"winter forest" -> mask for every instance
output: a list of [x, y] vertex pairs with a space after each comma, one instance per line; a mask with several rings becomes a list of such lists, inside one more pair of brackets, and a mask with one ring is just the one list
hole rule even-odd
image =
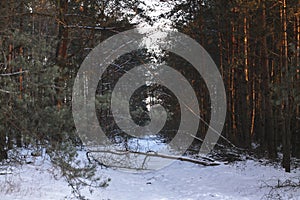
[[[78, 199], [125, 200], [146, 199], [150, 200], [247, 199], [300, 199], [300, 0], [128, 0], [0, 0], [0, 184], [0, 199]], [[203, 47], [216, 67], [224, 86], [224, 101], [226, 116], [219, 132], [210, 122], [213, 115], [221, 109], [215, 108], [209, 84], [189, 60], [166, 49], [155, 49], [154, 42], [135, 50], [116, 57], [97, 79], [95, 91], [90, 92], [91, 84], [86, 70], [82, 86], [84, 104], [95, 109], [95, 119], [110, 144], [89, 147], [76, 123], [93, 123], [89, 115], [73, 114], [76, 109], [87, 111], [84, 107], [75, 108], [74, 101], [76, 80], [83, 63], [87, 63], [93, 49], [105, 41], [111, 41], [109, 47], [118, 49], [115, 44], [123, 44], [119, 36], [133, 29], [142, 31], [149, 28], [184, 34]], [[171, 88], [152, 82], [160, 73], [159, 64], [167, 65], [179, 73], [194, 92], [198, 103], [195, 110], [181, 102], [180, 97]], [[131, 124], [126, 131], [118, 121], [127, 120], [114, 114], [113, 105], [128, 105], [131, 120], [138, 126], [145, 127], [155, 121], [151, 109], [156, 106], [163, 107], [166, 114], [156, 113], [159, 121], [166, 120], [158, 132], [140, 133], [141, 137], [129, 134], [134, 129]], [[129, 101], [122, 95], [113, 92], [120, 81], [140, 65], [149, 66], [149, 71], [141, 72], [149, 80], [131, 94]], [[183, 110], [192, 113], [198, 122], [188, 121], [195, 129], [195, 134], [179, 130], [184, 119]], [[217, 142], [207, 154], [201, 154], [200, 148], [205, 145], [210, 130], [218, 137]], [[189, 52], [190, 46], [175, 37], [168, 37], [177, 44], [176, 48]], [[149, 160], [159, 163], [171, 162], [161, 169], [148, 167]], [[175, 145], [180, 151], [168, 146], [178, 134], [184, 134]], [[92, 124], [84, 132], [97, 131]], [[179, 86], [181, 82], [171, 75], [174, 84]], [[202, 56], [193, 51], [195, 59]], [[127, 85], [135, 85], [133, 78]]]

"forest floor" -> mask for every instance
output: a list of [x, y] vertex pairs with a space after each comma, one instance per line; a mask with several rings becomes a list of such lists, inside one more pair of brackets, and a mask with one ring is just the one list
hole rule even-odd
[[[257, 161], [248, 160], [246, 161], [240, 161], [228, 164], [222, 163], [217, 166], [204, 166], [187, 162], [177, 161], [162, 169], [143, 173], [131, 173], [109, 168], [104, 168], [98, 167], [97, 174], [104, 179], [110, 178], [111, 180], [106, 188], [95, 188], [91, 194], [88, 187], [82, 187], [82, 193], [87, 198], [93, 200], [182, 200], [236, 200], [283, 199], [291, 199], [295, 200], [300, 199], [300, 188], [292, 186], [300, 183], [300, 169], [295, 169], [290, 173], [285, 173], [281, 166], [267, 165]], [[60, 174], [59, 170], [53, 166], [49, 160], [45, 156], [29, 157], [27, 161], [30, 164], [10, 166], [2, 166], [0, 172], [0, 199], [3, 200], [58, 200], [73, 199], [74, 196], [68, 182]], [[78, 152], [81, 156], [85, 155], [85, 152]]]

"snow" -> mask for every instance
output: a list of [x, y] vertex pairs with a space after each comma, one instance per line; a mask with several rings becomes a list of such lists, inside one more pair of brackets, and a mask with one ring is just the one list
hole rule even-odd
[[159, 0], [142, 0], [137, 7], [145, 11], [143, 14], [151, 19], [153, 24], [150, 25], [144, 18], [137, 15], [130, 22], [134, 24], [137, 23], [139, 28], [144, 27], [144, 28], [151, 27], [155, 27], [166, 28], [170, 29], [172, 26], [173, 22], [165, 16], [163, 15], [167, 15], [174, 7], [176, 3], [177, 2], [171, 2], [173, 3], [168, 2], [164, 2]]
[[[296, 169], [289, 173], [285, 173], [281, 167], [265, 166], [256, 161], [250, 160], [246, 161], [241, 161], [234, 164], [222, 164], [218, 166], [212, 166], [206, 167], [186, 162], [176, 161], [167, 167], [159, 170], [142, 173], [130, 173], [111, 168], [101, 169], [99, 165], [98, 174], [102, 176], [112, 178], [107, 188], [98, 188], [90, 195], [88, 188], [83, 188], [83, 193], [88, 199], [119, 200], [196, 200], [200, 199], [207, 200], [248, 200], [267, 199], [267, 194], [277, 194], [281, 195], [282, 199], [300, 199], [300, 189], [288, 190], [289, 191], [280, 190], [272, 191], [267, 185], [273, 186], [277, 185], [279, 180], [282, 182], [288, 179], [295, 180], [300, 177], [300, 170]], [[2, 187], [0, 189], [0, 200], [33, 200], [37, 199], [50, 200], [70, 199], [72, 197], [71, 190], [64, 178], [61, 177], [58, 170], [46, 159], [41, 157], [37, 157], [28, 165], [9, 167], [6, 174], [1, 167], [0, 183]], [[81, 152], [82, 156], [85, 153]]]

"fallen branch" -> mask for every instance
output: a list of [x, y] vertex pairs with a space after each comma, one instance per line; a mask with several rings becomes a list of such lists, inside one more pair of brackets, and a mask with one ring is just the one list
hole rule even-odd
[[154, 152], [144, 152], [128, 151], [110, 150], [95, 150], [87, 152], [87, 155], [91, 153], [106, 153], [118, 155], [123, 155], [121, 156], [132, 154], [143, 155], [147, 157], [158, 157], [168, 159], [178, 160], [182, 161], [189, 162], [206, 166], [216, 166], [220, 164], [217, 162], [207, 162], [196, 159], [191, 158], [187, 157], [181, 156], [168, 155]]
[[292, 191], [296, 192], [300, 190], [300, 180], [298, 177], [298, 181], [295, 181], [288, 179], [284, 181], [282, 181], [278, 180], [276, 185], [272, 185], [263, 180], [263, 184], [265, 184], [260, 187], [262, 188], [270, 188], [270, 190], [268, 194], [264, 195], [263, 199], [278, 199], [279, 196], [280, 200], [282, 196], [280, 195], [284, 192]]
[[8, 169], [0, 168], [0, 175], [8, 175], [13, 173], [11, 169]]

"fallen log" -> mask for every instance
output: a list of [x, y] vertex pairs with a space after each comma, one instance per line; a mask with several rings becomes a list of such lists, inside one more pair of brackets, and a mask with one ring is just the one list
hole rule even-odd
[[[142, 155], [146, 157], [156, 157], [168, 159], [184, 161], [185, 162], [189, 162], [205, 166], [216, 166], [221, 164], [218, 162], [216, 162], [211, 159], [213, 161], [205, 161], [188, 157], [183, 156], [179, 156], [163, 154], [155, 152], [145, 152], [129, 151], [111, 150], [93, 150], [87, 152], [87, 156], [92, 153], [101, 153], [112, 154], [117, 155], [124, 156], [132, 154]], [[205, 159], [207, 160], [208, 159], [204, 157], [204, 159]]]

